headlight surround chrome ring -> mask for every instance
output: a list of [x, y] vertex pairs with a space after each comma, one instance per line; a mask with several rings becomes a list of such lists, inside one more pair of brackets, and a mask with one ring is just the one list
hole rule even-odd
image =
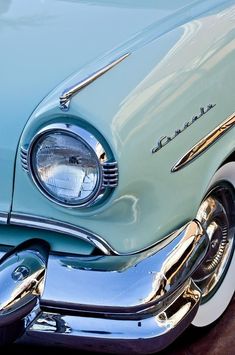
[[[55, 123], [47, 126], [38, 131], [27, 146], [26, 145], [21, 147], [21, 161], [23, 169], [26, 170], [41, 193], [53, 202], [65, 207], [76, 208], [89, 207], [99, 202], [110, 193], [112, 189], [118, 185], [118, 171], [117, 164], [114, 160], [110, 149], [106, 147], [92, 134], [87, 130], [79, 126], [73, 124]], [[95, 163], [97, 173], [94, 187], [91, 192], [83, 198], [75, 197], [72, 203], [69, 199], [66, 201], [53, 193], [47, 188], [40, 178], [40, 174], [36, 168], [35, 158], [40, 149], [37, 146], [44, 143], [48, 137], [52, 137], [52, 136], [66, 139], [65, 137], [72, 142], [77, 143], [77, 150], [79, 145], [83, 146], [83, 150], [87, 153], [82, 157], [89, 156], [92, 161], [94, 167]], [[56, 147], [50, 146], [51, 151], [56, 150]], [[82, 180], [81, 185], [83, 185], [85, 180]], [[81, 171], [84, 166], [79, 169]]]

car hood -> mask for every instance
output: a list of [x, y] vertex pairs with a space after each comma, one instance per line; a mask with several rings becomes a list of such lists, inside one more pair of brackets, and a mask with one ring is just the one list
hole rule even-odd
[[172, 4], [164, 1], [119, 1], [59, 0], [55, 1], [47, 0], [33, 2], [29, 0], [1, 0], [0, 5], [0, 44], [2, 49], [1, 54], [1, 98], [5, 108], [4, 115], [9, 124], [16, 123], [20, 130], [34, 109], [46, 95], [68, 76], [84, 67], [88, 63], [96, 61], [114, 48], [119, 47], [137, 34], [145, 31], [150, 26], [170, 17], [181, 8], [194, 1], [176, 1]]

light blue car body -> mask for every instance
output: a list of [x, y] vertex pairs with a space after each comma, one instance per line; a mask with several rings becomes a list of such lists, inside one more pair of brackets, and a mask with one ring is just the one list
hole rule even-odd
[[[119, 253], [131, 253], [150, 246], [161, 239], [188, 220], [193, 218], [214, 173], [223, 161], [234, 149], [233, 130], [186, 168], [171, 174], [172, 165], [196, 143], [234, 111], [233, 93], [234, 85], [234, 3], [227, 1], [94, 1], [47, 1], [30, 3], [26, 0], [20, 1], [4, 1], [0, 4], [1, 82], [1, 163], [0, 182], [1, 186], [0, 211], [8, 213], [12, 211], [27, 214], [48, 217], [71, 223], [96, 233], [106, 240]], [[26, 140], [43, 125], [59, 120], [76, 122], [83, 122], [99, 131], [110, 145], [118, 162], [120, 174], [119, 186], [108, 200], [100, 206], [83, 210], [69, 209], [57, 206], [42, 195], [22, 170], [19, 160], [19, 142]], [[84, 90], [72, 100], [70, 111], [65, 114], [59, 110], [58, 99], [64, 89], [82, 79], [103, 64], [124, 53], [130, 53], [128, 58]], [[156, 154], [150, 152], [160, 137], [171, 135], [208, 104], [217, 104], [211, 111]], [[61, 249], [60, 243], [55, 236], [53, 243], [55, 249]], [[74, 250], [78, 251], [80, 246], [74, 239]]]
[[[234, 113], [235, 64], [235, 1], [207, 0], [143, 1], [119, 0], [48, 0], [40, 1], [20, 0], [0, 0], [0, 91], [1, 113], [0, 148], [0, 244], [14, 246], [26, 240], [37, 238], [47, 240], [53, 252], [84, 255], [91, 255], [95, 248], [78, 234], [51, 228], [29, 228], [29, 224], [11, 225], [11, 216], [31, 217], [70, 225], [94, 235], [108, 245], [114, 254], [124, 256], [126, 264], [134, 265], [133, 255], [156, 245], [194, 218], [215, 173], [224, 161], [234, 152], [235, 144], [233, 127], [212, 145], [180, 170], [173, 172], [173, 167], [185, 154], [230, 116]], [[71, 123], [85, 128], [110, 146], [119, 169], [119, 184], [109, 196], [99, 204], [85, 208], [67, 208], [54, 203], [43, 195], [26, 172], [22, 168], [20, 152], [22, 147], [28, 146], [37, 131], [52, 123]], [[65, 90], [82, 81], [111, 62], [126, 55], [121, 62], [87, 86], [73, 97], [68, 112], [60, 109], [60, 97]], [[106, 258], [101, 266], [105, 271]], [[193, 118], [203, 112], [198, 120]], [[107, 261], [107, 271], [111, 267]]]

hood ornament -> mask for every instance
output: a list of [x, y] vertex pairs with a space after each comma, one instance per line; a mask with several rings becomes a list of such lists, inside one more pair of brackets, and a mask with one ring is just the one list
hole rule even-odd
[[127, 53], [112, 61], [106, 65], [102, 67], [76, 84], [64, 90], [64, 91], [60, 97], [60, 109], [63, 111], [68, 111], [72, 97], [101, 76], [103, 75], [115, 66], [125, 59], [131, 54]]

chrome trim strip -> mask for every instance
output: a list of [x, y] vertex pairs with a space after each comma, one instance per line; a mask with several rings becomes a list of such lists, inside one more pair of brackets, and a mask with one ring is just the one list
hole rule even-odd
[[87, 317], [83, 315], [75, 315], [61, 314], [58, 311], [53, 313], [44, 311], [30, 324], [24, 336], [20, 341], [30, 343], [68, 346], [73, 348], [103, 353], [104, 348], [106, 352], [123, 354], [154, 353], [161, 350], [166, 347], [176, 339], [189, 325], [195, 316], [199, 306], [200, 300], [200, 291], [191, 280], [172, 298], [163, 305], [161, 310], [156, 313], [155, 309], [149, 310], [145, 318], [141, 319], [130, 320], [111, 319], [107, 318]]
[[230, 116], [218, 126], [210, 133], [207, 135], [202, 139], [195, 145], [172, 167], [171, 172], [175, 172], [183, 168], [207, 149], [220, 138], [230, 129], [234, 126], [235, 122], [235, 112]]
[[8, 213], [2, 212], [0, 212], [0, 224], [7, 224], [8, 220]]
[[[135, 252], [125, 253], [121, 253], [116, 250], [107, 243], [103, 238], [96, 234], [88, 231], [87, 230], [72, 224], [66, 222], [62, 222], [58, 220], [32, 215], [12, 212], [10, 216], [9, 220], [9, 224], [23, 226], [31, 228], [41, 229], [49, 231], [63, 234], [67, 234], [71, 236], [79, 238], [91, 244], [97, 248], [105, 255], [113, 255], [126, 256], [137, 255], [143, 252], [150, 250], [155, 247], [161, 248], [164, 243], [172, 237], [168, 236], [161, 243], [157, 242], [143, 249], [136, 250]], [[8, 220], [7, 219], [4, 224], [8, 224]]]
[[89, 243], [100, 250], [104, 255], [112, 255], [116, 254], [114, 250], [110, 247], [108, 243], [99, 236], [93, 233], [83, 229], [71, 224], [66, 223], [56, 220], [50, 220], [46, 218], [27, 215], [15, 213], [11, 213], [9, 221], [10, 224], [15, 225], [40, 229], [51, 231], [59, 233], [66, 234], [71, 236], [76, 237]]
[[[140, 249], [133, 252], [122, 253], [115, 249], [106, 241], [101, 237], [95, 233], [88, 231], [85, 229], [76, 225], [54, 219], [50, 219], [45, 217], [38, 216], [21, 213], [11, 212], [9, 219], [9, 224], [23, 226], [31, 228], [47, 230], [47, 231], [70, 235], [70, 236], [79, 238], [89, 243], [100, 250], [104, 255], [131, 256], [137, 256], [144, 253], [148, 253], [152, 250], [156, 251], [164, 247], [175, 236], [175, 232], [167, 236], [160, 242], [157, 241], [151, 245], [145, 248]], [[181, 229], [176, 232], [181, 233]], [[8, 223], [8, 221], [5, 222]]]
[[78, 83], [64, 90], [64, 91], [60, 97], [60, 109], [63, 111], [68, 111], [72, 97], [89, 85], [101, 76], [103, 75], [115, 66], [125, 59], [131, 54], [127, 53], [112, 61], [106, 65], [82, 80]]

